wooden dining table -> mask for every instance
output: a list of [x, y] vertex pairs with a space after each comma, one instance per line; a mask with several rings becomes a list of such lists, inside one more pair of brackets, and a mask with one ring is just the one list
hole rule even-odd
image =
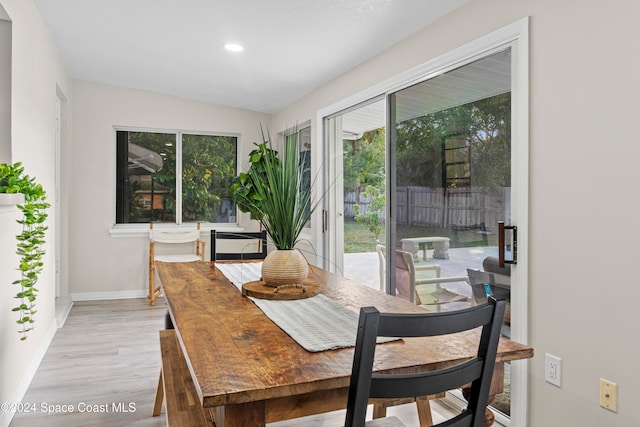
[[[308, 352], [275, 324], [210, 262], [176, 263], [157, 262], [157, 272], [176, 333], [202, 407], [212, 409], [217, 426], [236, 427], [263, 426], [267, 423], [345, 408], [354, 352], [353, 347], [317, 352]], [[377, 345], [374, 371], [403, 372], [426, 371], [459, 363], [476, 355], [479, 330], [442, 337], [411, 338]], [[374, 306], [384, 312], [422, 312], [423, 308], [310, 265], [309, 280], [320, 284], [320, 293], [357, 313], [362, 306]], [[496, 363], [533, 357], [533, 349], [505, 338], [500, 339]]]

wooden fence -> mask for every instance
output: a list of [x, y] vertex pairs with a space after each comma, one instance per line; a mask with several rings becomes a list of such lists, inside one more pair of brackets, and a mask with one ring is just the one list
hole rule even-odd
[[[470, 229], [485, 227], [490, 230], [496, 229], [498, 221], [505, 219], [505, 207], [510, 201], [510, 188], [503, 188], [498, 190], [482, 188], [436, 188], [409, 186], [396, 188], [396, 203], [397, 223], [402, 224], [447, 228]], [[369, 210], [370, 200], [362, 194], [364, 190], [353, 190], [345, 193], [344, 202], [344, 210], [346, 219], [355, 219], [354, 205], [358, 204], [361, 213], [365, 213]], [[381, 213], [383, 221], [385, 213]]]

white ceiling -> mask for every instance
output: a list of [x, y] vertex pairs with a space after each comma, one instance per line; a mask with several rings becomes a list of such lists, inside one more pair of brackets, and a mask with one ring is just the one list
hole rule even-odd
[[[151, 91], [219, 104], [265, 112], [274, 112], [326, 83], [457, 8], [470, 0], [153, 0], [34, 0], [52, 33], [72, 78]], [[241, 53], [229, 53], [222, 47], [227, 41], [243, 44], [246, 49]]]

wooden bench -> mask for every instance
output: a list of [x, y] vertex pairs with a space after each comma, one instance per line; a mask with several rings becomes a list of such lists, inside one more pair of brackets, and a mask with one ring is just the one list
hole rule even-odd
[[401, 239], [402, 249], [404, 251], [412, 253], [415, 261], [418, 261], [418, 256], [417, 254], [420, 247], [423, 251], [423, 260], [426, 260], [427, 243], [431, 243], [434, 249], [433, 258], [444, 259], [449, 259], [450, 238], [448, 237], [428, 236], [430, 237], [425, 237], [405, 238]]
[[213, 423], [208, 420], [201, 404], [180, 346], [178, 342], [175, 330], [160, 330], [160, 343], [162, 359], [162, 366], [153, 411], [153, 416], [160, 415], [163, 402], [165, 402], [167, 426], [172, 427], [214, 427]]

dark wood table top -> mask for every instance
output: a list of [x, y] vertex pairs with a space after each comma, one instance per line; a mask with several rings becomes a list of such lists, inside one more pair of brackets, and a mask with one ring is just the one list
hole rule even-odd
[[[197, 390], [204, 407], [240, 404], [337, 389], [348, 388], [352, 365], [353, 348], [341, 349], [312, 353], [305, 350], [265, 316], [253, 302], [241, 294], [212, 263], [157, 263], [157, 270], [175, 327]], [[379, 345], [376, 351], [375, 370], [382, 371], [409, 372], [432, 369], [461, 362], [475, 354], [479, 333], [473, 332], [442, 337], [414, 338]], [[356, 312], [363, 306], [376, 306], [379, 310], [389, 312], [418, 312], [425, 309], [310, 265], [309, 279], [321, 283], [321, 293]], [[529, 358], [533, 356], [533, 348], [502, 338], [499, 345], [497, 362]]]

